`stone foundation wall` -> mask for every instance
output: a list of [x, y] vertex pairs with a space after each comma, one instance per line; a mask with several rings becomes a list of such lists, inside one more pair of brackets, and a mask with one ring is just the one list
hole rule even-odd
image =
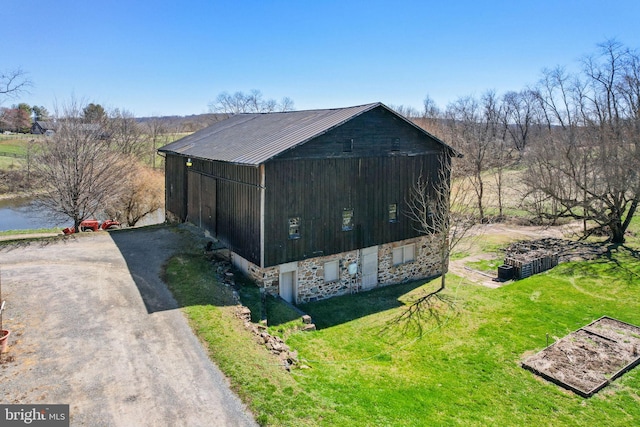
[[[298, 294], [298, 302], [306, 302], [329, 298], [335, 296], [358, 292], [360, 275], [359, 269], [355, 276], [350, 276], [348, 268], [349, 264], [359, 261], [359, 251], [352, 251], [324, 257], [311, 258], [298, 263]], [[325, 263], [337, 260], [339, 263], [339, 280], [324, 283], [324, 269]]]
[[[378, 280], [379, 286], [394, 284], [431, 277], [441, 274], [440, 267], [440, 239], [434, 235], [428, 235], [413, 239], [386, 244], [379, 247], [379, 251]], [[393, 249], [402, 246], [408, 245], [415, 244], [415, 261], [395, 266], [393, 264]]]
[[[297, 298], [296, 304], [324, 299], [340, 295], [359, 292], [362, 288], [361, 283], [361, 250], [356, 250], [343, 253], [298, 261], [296, 273], [297, 288], [296, 292]], [[433, 236], [422, 236], [417, 238], [386, 244], [378, 246], [378, 287], [431, 277], [440, 274], [438, 239]], [[245, 260], [233, 253], [234, 264], [269, 293], [275, 295], [279, 295], [279, 286], [280, 266], [261, 268]], [[415, 244], [415, 261], [393, 266], [393, 248]], [[339, 279], [331, 282], [324, 282], [324, 267], [326, 262], [339, 261]], [[349, 273], [349, 266], [355, 262], [358, 266], [357, 272], [353, 277]]]

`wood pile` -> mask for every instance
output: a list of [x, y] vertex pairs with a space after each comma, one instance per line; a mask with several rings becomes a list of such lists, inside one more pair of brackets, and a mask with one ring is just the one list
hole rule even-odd
[[589, 260], [598, 258], [607, 252], [606, 245], [574, 241], [552, 238], [545, 238], [537, 240], [516, 242], [507, 247], [505, 251], [505, 265], [514, 267], [514, 278], [518, 279], [525, 278], [552, 268], [561, 262]]

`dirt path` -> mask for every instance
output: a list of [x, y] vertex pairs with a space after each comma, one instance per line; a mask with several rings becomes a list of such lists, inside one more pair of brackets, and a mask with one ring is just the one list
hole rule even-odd
[[[550, 227], [528, 226], [521, 226], [510, 224], [498, 223], [494, 224], [477, 225], [470, 233], [474, 238], [482, 239], [490, 236], [493, 240], [505, 242], [505, 246], [509, 243], [521, 240], [529, 240], [538, 239], [549, 237], [561, 238], [571, 234], [579, 224], [575, 223], [564, 226]], [[451, 260], [449, 264], [449, 271], [457, 275], [465, 278], [472, 282], [486, 287], [495, 288], [502, 286], [504, 284], [493, 280], [497, 275], [497, 271], [493, 274], [489, 274], [471, 269], [466, 266], [467, 263], [477, 261], [494, 259], [496, 255], [478, 252], [476, 245], [472, 245], [468, 256], [459, 259]]]
[[101, 232], [79, 237], [32, 243], [24, 242], [0, 247], [0, 271], [4, 298], [7, 302], [4, 327], [11, 330], [10, 350], [5, 356], [14, 360], [0, 365], [0, 401], [4, 403], [49, 404], [70, 404], [71, 426], [251, 426], [256, 424], [229, 387], [225, 378], [209, 358], [159, 277], [162, 264], [184, 242], [184, 237], [165, 227], [111, 233]]

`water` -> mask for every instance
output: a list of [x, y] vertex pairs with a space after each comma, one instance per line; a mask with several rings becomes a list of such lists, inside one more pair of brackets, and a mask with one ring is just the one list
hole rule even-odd
[[[11, 199], [0, 199], [0, 231], [15, 230], [37, 229], [42, 228], [63, 228], [72, 225], [72, 220], [61, 221], [55, 218], [54, 214], [36, 210], [32, 198], [13, 198]], [[144, 218], [136, 225], [139, 226], [157, 224], [164, 221], [164, 210], [160, 209]]]
[[48, 228], [60, 227], [65, 225], [51, 215], [35, 209], [32, 198], [13, 198], [11, 199], [0, 199], [0, 231]]

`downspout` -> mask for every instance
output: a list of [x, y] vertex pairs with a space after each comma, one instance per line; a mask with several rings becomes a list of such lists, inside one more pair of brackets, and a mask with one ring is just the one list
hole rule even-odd
[[265, 165], [261, 164], [259, 167], [260, 179], [260, 267], [264, 269], [265, 263], [265, 201]]
[[186, 161], [184, 157], [180, 157], [180, 164], [183, 169], [183, 209], [183, 216], [181, 220], [184, 224], [188, 219], [188, 201], [189, 197], [188, 190], [188, 168], [186, 165]]

